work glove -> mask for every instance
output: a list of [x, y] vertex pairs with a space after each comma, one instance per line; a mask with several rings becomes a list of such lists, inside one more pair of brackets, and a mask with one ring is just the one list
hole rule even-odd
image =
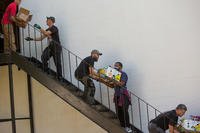
[[40, 30], [41, 28], [41, 26], [37, 24], [34, 24], [34, 27]]
[[34, 39], [30, 37], [26, 37], [25, 40], [28, 41], [33, 41]]

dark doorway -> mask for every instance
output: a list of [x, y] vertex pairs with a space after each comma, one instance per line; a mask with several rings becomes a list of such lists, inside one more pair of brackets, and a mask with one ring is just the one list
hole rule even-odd
[[[1, 22], [3, 15], [8, 5], [12, 2], [14, 1], [12, 0], [0, 0], [0, 22]], [[19, 38], [19, 28], [18, 28], [15, 26], [14, 26], [16, 43], [17, 51], [19, 52], [20, 51]], [[0, 53], [2, 53], [4, 49], [4, 45], [2, 36], [1, 36], [3, 33], [2, 29], [2, 25], [0, 25]]]

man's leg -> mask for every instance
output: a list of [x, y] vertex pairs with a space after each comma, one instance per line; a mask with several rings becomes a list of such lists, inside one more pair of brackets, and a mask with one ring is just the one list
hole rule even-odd
[[55, 52], [53, 54], [54, 62], [56, 66], [57, 72], [57, 78], [61, 78], [62, 76], [62, 70], [61, 59], [61, 55], [62, 49], [60, 48], [56, 48]]
[[94, 98], [96, 89], [95, 88], [94, 82], [89, 78], [88, 79], [88, 87], [89, 85], [88, 90], [87, 98], [89, 103], [91, 104], [95, 104], [95, 99]]
[[3, 32], [4, 36], [4, 53], [9, 53], [9, 32], [8, 25], [2, 25]]
[[129, 105], [125, 105], [123, 108], [125, 109], [123, 110], [124, 112], [125, 126], [125, 127], [129, 127], [130, 129], [130, 121], [128, 109], [129, 109]]
[[43, 68], [46, 73], [48, 69], [48, 60], [50, 59], [51, 55], [51, 50], [48, 46], [47, 49], [46, 47], [42, 54], [41, 59], [43, 64]]
[[120, 122], [121, 127], [124, 127], [125, 129], [125, 123], [124, 114], [123, 107], [119, 106], [117, 106], [118, 114], [118, 118]]
[[88, 86], [87, 82], [88, 78], [88, 77], [86, 76], [82, 78], [81, 81], [81, 82], [84, 86], [84, 91], [83, 98], [86, 99], [87, 99], [88, 89], [89, 91]]
[[16, 47], [15, 40], [14, 29], [12, 24], [9, 24], [10, 36], [9, 38], [11, 46], [10, 44], [10, 46], [11, 50], [16, 52]]
[[93, 81], [87, 76], [86, 76], [82, 78], [82, 83], [83, 83], [85, 87], [84, 92], [84, 96], [83, 94], [84, 97], [87, 101], [88, 102], [91, 104], [94, 104], [95, 102], [94, 98], [95, 92], [95, 87]]

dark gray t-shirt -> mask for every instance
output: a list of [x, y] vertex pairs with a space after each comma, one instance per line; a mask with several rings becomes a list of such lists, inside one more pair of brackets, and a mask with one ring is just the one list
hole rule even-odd
[[162, 114], [161, 114], [154, 119], [150, 122], [155, 124], [162, 129], [165, 130], [169, 129], [169, 125], [173, 126], [177, 125], [178, 119], [178, 115], [177, 117], [176, 112], [175, 110], [171, 110], [171, 111], [166, 112]]
[[77, 68], [75, 72], [75, 75], [76, 77], [81, 79], [82, 78], [85, 76], [89, 76], [90, 72], [89, 74], [89, 67], [94, 67], [94, 62], [95, 62], [93, 58], [90, 56], [87, 57], [81, 61], [81, 62]]

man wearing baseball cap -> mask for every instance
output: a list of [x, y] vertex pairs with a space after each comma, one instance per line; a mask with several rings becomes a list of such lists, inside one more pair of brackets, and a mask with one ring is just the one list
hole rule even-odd
[[35, 23], [34, 27], [40, 30], [43, 35], [41, 37], [37, 38], [32, 38], [30, 37], [24, 38], [28, 41], [32, 41], [32, 40], [36, 41], [40, 41], [44, 39], [44, 38], [48, 38], [49, 46], [45, 48], [45, 49], [42, 54], [41, 58], [43, 65], [44, 71], [47, 71], [48, 69], [48, 60], [52, 57], [53, 57], [55, 65], [56, 65], [57, 73], [57, 77], [60, 81], [62, 78], [62, 74], [61, 57], [62, 47], [60, 43], [59, 35], [59, 31], [57, 27], [54, 25], [55, 21], [55, 17], [49, 16], [51, 17], [47, 17], [46, 24], [47, 22], [48, 28], [46, 30], [42, 29], [40, 25], [36, 24]]
[[77, 68], [75, 72], [75, 76], [77, 79], [78, 80], [84, 85], [84, 93], [83, 97], [86, 101], [87, 102], [92, 105], [96, 104], [95, 103], [94, 94], [95, 96], [95, 86], [92, 79], [91, 78], [99, 80], [98, 79], [97, 73], [94, 68], [94, 63], [98, 61], [100, 55], [101, 57], [102, 53], [101, 53], [97, 50], [92, 50], [91, 53], [91, 55], [82, 60], [78, 67]]

